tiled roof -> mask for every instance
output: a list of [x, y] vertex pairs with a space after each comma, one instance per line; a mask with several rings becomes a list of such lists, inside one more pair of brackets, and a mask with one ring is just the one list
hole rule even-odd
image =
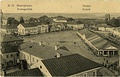
[[33, 68], [35, 69], [30, 69], [19, 71], [18, 71], [11, 73], [10, 73], [5, 76], [43, 76], [43, 75], [39, 69], [37, 68]]
[[14, 46], [15, 47], [11, 46], [13, 47], [9, 46], [5, 46], [7, 47], [2, 47], [1, 52], [3, 53], [1, 54], [7, 53], [18, 52], [18, 48]]
[[21, 24], [25, 27], [36, 27], [38, 25], [34, 23], [23, 23]]
[[22, 41], [24, 40], [17, 37], [18, 36], [7, 35], [3, 35], [2, 37], [1, 35], [0, 42], [7, 42], [18, 41]]
[[97, 35], [93, 33], [87, 29], [82, 29], [84, 30], [80, 30], [81, 35], [82, 34], [85, 34], [86, 38], [89, 38], [94, 36]]
[[7, 25], [0, 27], [3, 29], [17, 29], [17, 26], [19, 25], [15, 24], [13, 25]]
[[44, 45], [40, 46], [39, 44], [34, 42], [35, 43], [31, 43], [30, 41], [22, 44], [21, 45], [19, 49], [23, 51], [33, 55], [40, 58], [45, 59], [51, 58], [55, 58], [56, 54], [59, 53], [61, 54], [61, 56], [69, 55], [70, 54], [74, 54], [71, 52], [67, 50], [63, 49], [61, 49], [61, 48], [57, 50], [55, 50], [55, 48], [50, 46]]
[[70, 55], [62, 57], [50, 59], [44, 60], [42, 60], [43, 63], [48, 70], [52, 76], [68, 76], [79, 73], [90, 70], [91, 69], [97, 68], [102, 66], [101, 65], [84, 57], [80, 55], [76, 54], [71, 54], [73, 55]]

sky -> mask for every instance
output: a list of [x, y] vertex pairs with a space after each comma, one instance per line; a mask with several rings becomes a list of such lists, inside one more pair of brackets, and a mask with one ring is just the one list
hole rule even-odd
[[[3, 13], [120, 13], [119, 4], [120, 4], [120, 0], [33, 0], [35, 1], [31, 0], [8, 0], [10, 1], [6, 0], [2, 0], [1, 4], [1, 8]], [[32, 7], [19, 7], [16, 5], [32, 5]], [[31, 10], [19, 10], [17, 9], [33, 9]], [[90, 7], [84, 7], [84, 5], [88, 5]], [[89, 10], [82, 10], [84, 9], [91, 9]], [[11, 7], [11, 5], [14, 5], [14, 7]], [[7, 6], [10, 5], [10, 7]]]

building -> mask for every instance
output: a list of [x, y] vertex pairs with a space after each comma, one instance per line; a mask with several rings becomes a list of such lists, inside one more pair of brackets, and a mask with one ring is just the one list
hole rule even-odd
[[37, 25], [38, 31], [38, 33], [45, 33], [50, 32], [48, 30], [49, 26], [44, 24], [40, 25]]
[[43, 75], [39, 69], [40, 68], [33, 68], [35, 69], [30, 69], [18, 71], [6, 74], [5, 76], [43, 76]]
[[36, 34], [38, 34], [38, 29], [36, 24], [30, 23], [23, 23], [21, 24], [20, 24], [17, 26], [18, 30], [18, 34], [21, 35]]
[[2, 26], [7, 25], [7, 19], [2, 18], [4, 19], [2, 19], [2, 25], [4, 25]]
[[96, 77], [98, 74], [100, 67], [101, 69], [101, 64], [99, 64], [84, 57], [80, 55], [76, 54], [70, 54], [72, 55], [63, 56], [56, 58], [42, 60], [38, 63], [36, 67], [38, 67], [44, 75], [48, 77], [57, 76], [70, 76], [68, 77], [77, 76], [94, 76]]
[[65, 23], [57, 22], [53, 22], [51, 27], [50, 30], [52, 32], [56, 31], [60, 31], [65, 30]]
[[1, 44], [2, 48], [3, 47], [7, 45], [8, 46], [18, 46], [23, 43], [23, 39], [20, 38], [16, 36], [8, 35], [4, 35], [0, 37], [2, 38], [0, 40]]
[[63, 56], [72, 54], [74, 54], [66, 49], [68, 48], [64, 49], [66, 48], [62, 49], [64, 48], [60, 49], [62, 48], [58, 46], [53, 47], [45, 45], [41, 42], [37, 43], [33, 42], [34, 41], [31, 41], [21, 44], [19, 49], [20, 53], [20, 60], [26, 60], [28, 64], [29, 67], [28, 68], [31, 66], [44, 59], [55, 58], [61, 56]]
[[3, 60], [3, 62], [4, 66], [8, 67], [9, 66], [13, 66], [17, 64], [19, 62], [17, 62], [19, 59], [19, 53], [18, 49], [19, 45], [23, 43], [23, 39], [21, 39], [17, 37], [10, 35], [6, 35], [2, 36], [0, 41], [1, 43], [1, 52], [0, 50]]
[[114, 28], [106, 24], [100, 24], [96, 25], [97, 30], [102, 31], [112, 32], [114, 29]]
[[84, 24], [78, 24], [75, 22], [68, 22], [67, 25], [68, 29], [79, 30], [84, 28]]
[[19, 62], [17, 62], [19, 59], [19, 53], [16, 47], [15, 46], [13, 47], [4, 47], [1, 49], [1, 53], [3, 58], [3, 62], [5, 67], [10, 67], [15, 65]]
[[17, 25], [18, 24], [14, 25], [5, 25], [0, 28], [0, 33], [4, 35], [17, 33], [18, 32]]
[[82, 30], [84, 31], [81, 30], [78, 34], [81, 38], [82, 39], [83, 39], [86, 44], [92, 49], [93, 53], [97, 55], [98, 56], [117, 56], [118, 54], [118, 50], [119, 52], [118, 48], [117, 48], [112, 45], [106, 40], [99, 36], [89, 31], [85, 30], [86, 31]]
[[106, 21], [110, 20], [110, 14], [106, 14], [105, 16], [105, 20], [108, 20]]

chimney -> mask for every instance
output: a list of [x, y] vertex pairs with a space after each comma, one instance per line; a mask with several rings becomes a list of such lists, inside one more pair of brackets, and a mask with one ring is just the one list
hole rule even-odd
[[40, 41], [39, 44], [40, 47], [42, 45], [42, 41]]
[[58, 45], [55, 45], [55, 50], [58, 50], [59, 46], [58, 48]]
[[60, 53], [57, 52], [56, 55], [57, 59], [58, 58], [60, 57]]

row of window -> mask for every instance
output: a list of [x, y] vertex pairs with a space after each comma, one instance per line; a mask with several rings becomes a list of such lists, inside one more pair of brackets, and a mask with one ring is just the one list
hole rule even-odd
[[9, 55], [6, 55], [6, 59], [7, 58], [13, 57], [13, 54]]
[[[24, 55], [24, 59], [29, 60], [30, 58], [30, 56], [28, 55], [22, 54]], [[32, 57], [31, 61], [32, 59], [32, 62], [39, 62], [38, 61], [39, 60]], [[35, 61], [35, 60], [36, 60], [36, 61]]]

